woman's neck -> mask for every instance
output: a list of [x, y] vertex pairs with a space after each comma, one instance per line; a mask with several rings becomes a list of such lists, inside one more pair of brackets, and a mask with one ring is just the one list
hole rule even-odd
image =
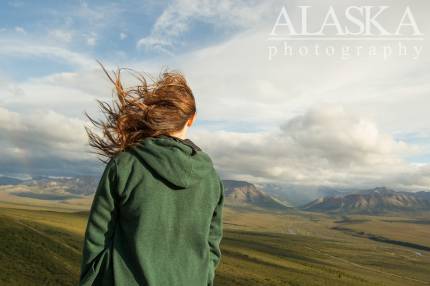
[[186, 139], [187, 132], [185, 131], [188, 131], [184, 128], [183, 130], [178, 131], [169, 133], [170, 136], [175, 137], [182, 139]]

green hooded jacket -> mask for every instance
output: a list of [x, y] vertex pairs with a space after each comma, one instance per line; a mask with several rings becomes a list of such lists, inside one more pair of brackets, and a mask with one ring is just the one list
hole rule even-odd
[[100, 180], [91, 208], [86, 229], [79, 285], [160, 286], [202, 286], [213, 285], [214, 276], [221, 257], [220, 244], [223, 232], [222, 221], [222, 211], [224, 199], [224, 188], [209, 156], [188, 139], [184, 140], [164, 135], [143, 139], [136, 145], [118, 154], [109, 161]]

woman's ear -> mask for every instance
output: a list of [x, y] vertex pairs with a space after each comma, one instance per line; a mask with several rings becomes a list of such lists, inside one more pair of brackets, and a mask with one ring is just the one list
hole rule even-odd
[[193, 116], [188, 119], [186, 125], [189, 127], [191, 127], [193, 124], [196, 118], [196, 113], [194, 113]]

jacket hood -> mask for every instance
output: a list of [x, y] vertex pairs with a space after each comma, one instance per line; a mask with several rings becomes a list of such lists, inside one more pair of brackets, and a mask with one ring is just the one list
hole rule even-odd
[[205, 176], [207, 176], [213, 169], [211, 158], [189, 139], [182, 139], [166, 135], [162, 135], [157, 137], [149, 137], [144, 139], [134, 146], [131, 151], [136, 157], [154, 173], [154, 176], [159, 177], [176, 189], [188, 188]]

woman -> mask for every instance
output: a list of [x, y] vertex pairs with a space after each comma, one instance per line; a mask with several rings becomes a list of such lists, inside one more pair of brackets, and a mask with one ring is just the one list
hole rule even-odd
[[186, 137], [187, 131], [195, 120], [196, 109], [194, 97], [184, 77], [178, 72], [163, 72], [158, 80], [148, 83], [144, 76], [139, 75], [140, 83], [136, 88], [124, 89], [120, 80], [120, 70], [113, 78], [104, 70], [114, 84], [118, 101], [111, 105], [99, 102], [106, 119], [98, 122], [87, 115], [95, 126], [102, 129], [103, 138], [87, 128], [91, 146], [96, 147], [97, 153], [107, 157], [107, 164], [94, 197], [86, 228], [80, 279], [80, 285], [112, 285], [129, 286], [138, 285], [161, 286], [196, 286], [213, 285], [214, 274], [221, 258], [220, 243], [223, 234], [222, 221], [222, 211], [224, 199], [222, 183], [208, 155]]

